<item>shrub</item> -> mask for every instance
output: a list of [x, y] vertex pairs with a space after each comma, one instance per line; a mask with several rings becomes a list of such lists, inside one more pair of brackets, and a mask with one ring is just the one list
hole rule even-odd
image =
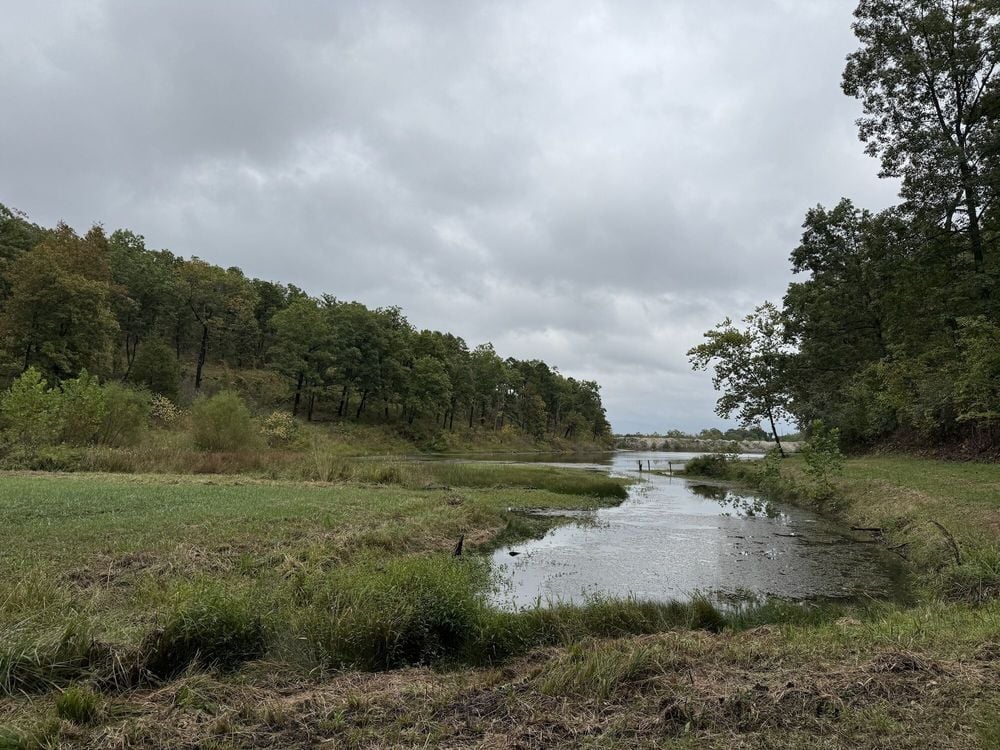
[[177, 423], [182, 414], [181, 410], [175, 403], [165, 396], [161, 395], [154, 395], [151, 400], [150, 405], [150, 420], [166, 427], [170, 427]]
[[5, 438], [10, 442], [24, 446], [44, 445], [55, 441], [58, 436], [60, 423], [59, 406], [59, 392], [48, 388], [40, 372], [34, 368], [30, 368], [22, 374], [0, 398], [0, 418]]
[[843, 456], [839, 447], [839, 432], [836, 428], [828, 429], [818, 420], [811, 425], [809, 441], [804, 445], [801, 452], [805, 462], [805, 472], [812, 482], [810, 493], [815, 501], [822, 506], [828, 503], [834, 498], [836, 491], [833, 482], [834, 477], [840, 475], [843, 470]]
[[106, 383], [103, 388], [106, 411], [97, 435], [97, 440], [100, 444], [115, 446], [130, 446], [138, 442], [148, 422], [150, 407], [149, 394], [117, 383]]
[[727, 478], [729, 474], [730, 466], [732, 462], [727, 454], [720, 453], [699, 456], [689, 460], [685, 463], [684, 472], [686, 474], [711, 478]]
[[58, 398], [60, 422], [60, 436], [62, 441], [74, 445], [86, 445], [95, 441], [108, 413], [108, 408], [105, 390], [100, 385], [97, 378], [83, 371], [78, 378], [64, 381], [61, 385], [61, 393]]
[[257, 438], [249, 410], [237, 394], [226, 390], [209, 397], [199, 397], [192, 407], [192, 418], [195, 445], [200, 449], [217, 451], [230, 450], [237, 450], [254, 446]]
[[154, 339], [142, 345], [139, 349], [128, 379], [153, 393], [174, 401], [178, 399], [181, 373], [180, 366], [175, 351], [163, 339]]
[[57, 715], [62, 719], [78, 724], [89, 724], [97, 718], [100, 707], [100, 699], [95, 693], [83, 687], [73, 686], [64, 691], [56, 698], [55, 705]]
[[71, 472], [80, 470], [83, 466], [84, 450], [77, 447], [62, 445], [46, 445], [28, 446], [16, 445], [7, 454], [0, 465], [3, 469], [57, 472]]
[[287, 412], [275, 411], [263, 419], [261, 425], [261, 431], [265, 440], [270, 447], [285, 447], [293, 444], [299, 439], [300, 429], [298, 421]]

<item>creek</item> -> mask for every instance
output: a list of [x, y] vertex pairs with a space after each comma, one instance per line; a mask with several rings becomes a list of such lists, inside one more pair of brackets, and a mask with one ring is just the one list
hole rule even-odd
[[518, 608], [562, 602], [581, 603], [595, 597], [633, 597], [654, 600], [685, 600], [703, 594], [723, 603], [760, 600], [771, 597], [794, 600], [901, 598], [906, 590], [905, 567], [899, 558], [846, 527], [801, 507], [770, 502], [765, 498], [718, 483], [638, 471], [638, 462], [655, 470], [676, 469], [695, 454], [631, 451], [621, 451], [569, 461], [525, 457], [526, 462], [573, 466], [636, 479], [626, 500], [617, 506], [590, 511], [558, 512], [572, 517], [572, 521], [550, 530], [542, 537], [495, 550], [492, 559], [500, 584], [494, 596], [499, 607]]

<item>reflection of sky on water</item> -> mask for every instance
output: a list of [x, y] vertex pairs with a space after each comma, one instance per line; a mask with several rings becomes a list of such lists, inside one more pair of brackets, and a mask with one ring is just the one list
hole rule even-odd
[[[686, 599], [696, 592], [715, 592], [725, 595], [776, 596], [793, 599], [894, 595], [900, 593], [902, 571], [898, 559], [874, 545], [857, 543], [845, 529], [813, 513], [793, 506], [773, 504], [753, 495], [699, 481], [643, 473], [643, 479], [620, 506], [596, 510], [585, 519], [556, 528], [541, 538], [498, 550], [492, 557], [502, 585], [496, 597], [505, 606], [530, 606], [539, 601], [580, 601], [591, 595], [632, 596], [651, 599]], [[637, 461], [652, 462], [653, 470], [677, 464], [694, 454], [620, 452], [574, 464], [637, 476]]]

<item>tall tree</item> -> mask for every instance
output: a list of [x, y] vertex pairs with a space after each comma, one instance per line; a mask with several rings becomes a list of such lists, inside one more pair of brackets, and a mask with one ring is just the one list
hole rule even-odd
[[177, 272], [178, 260], [169, 252], [154, 252], [147, 250], [142, 236], [128, 230], [115, 230], [109, 240], [109, 260], [113, 279], [122, 292], [114, 298], [114, 306], [121, 333], [124, 356], [123, 377], [128, 380], [141, 343], [173, 327], [181, 303], [180, 284]]
[[717, 402], [716, 413], [723, 418], [730, 418], [736, 412], [742, 427], [750, 427], [762, 419], [767, 420], [780, 453], [784, 456], [775, 422], [790, 416], [788, 391], [785, 377], [790, 353], [785, 337], [782, 316], [776, 307], [768, 301], [744, 318], [745, 328], [738, 327], [729, 319], [704, 334], [706, 341], [690, 350], [688, 354], [693, 367], [704, 371], [710, 366], [714, 367], [713, 384], [723, 393]]
[[34, 365], [48, 376], [57, 380], [76, 376], [83, 368], [99, 373], [109, 368], [112, 343], [119, 330], [111, 306], [114, 289], [109, 268], [107, 241], [100, 227], [93, 227], [83, 239], [69, 227], [61, 224], [33, 250], [20, 254], [13, 262], [6, 276], [9, 287], [9, 295], [0, 314], [0, 335], [9, 354], [16, 358], [22, 372]]
[[321, 382], [323, 375], [331, 360], [332, 331], [329, 320], [315, 299], [301, 297], [291, 302], [286, 308], [274, 314], [271, 322], [275, 340], [270, 352], [272, 365], [294, 381], [293, 416], [299, 413], [303, 394], [313, 389]]
[[236, 268], [225, 269], [208, 263], [195, 257], [181, 265], [179, 273], [182, 284], [182, 296], [193, 321], [198, 340], [196, 362], [195, 389], [201, 389], [204, 366], [207, 360], [210, 340], [214, 334], [224, 340], [256, 324], [253, 315], [256, 302], [255, 291], [243, 274]]
[[[1000, 59], [1000, 32], [997, 0], [860, 0], [853, 29], [862, 47], [849, 56], [843, 76], [843, 90], [862, 101], [864, 114], [858, 121], [860, 138], [867, 144], [867, 153], [881, 159], [882, 176], [902, 178], [902, 196], [910, 208], [940, 228], [964, 236], [963, 248], [971, 254], [975, 274], [983, 275], [991, 242], [984, 232], [983, 215], [995, 207], [997, 184], [988, 163], [995, 160], [1000, 142], [1000, 93], [997, 76]], [[981, 293], [989, 288], [983, 279], [979, 282]]]

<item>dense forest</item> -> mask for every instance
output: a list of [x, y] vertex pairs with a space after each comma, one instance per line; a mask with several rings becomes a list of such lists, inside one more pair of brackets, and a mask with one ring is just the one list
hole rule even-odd
[[1000, 177], [1000, 31], [994, 4], [979, 2], [910, 2], [862, 0], [855, 14], [854, 30], [861, 46], [848, 57], [842, 80], [843, 92], [860, 100], [859, 136], [868, 154], [880, 160], [882, 177], [900, 181], [900, 204], [879, 212], [867, 210], [845, 198], [833, 207], [816, 206], [806, 213], [801, 243], [791, 252], [791, 269], [802, 278], [789, 285], [782, 305], [763, 304], [739, 325], [727, 320], [706, 334], [706, 341], [689, 352], [696, 368], [714, 366], [716, 385], [724, 392], [717, 409], [723, 415], [737, 414], [746, 424], [791, 419], [805, 427], [818, 422], [838, 430], [842, 443], [855, 447], [891, 443], [975, 454], [996, 453], [1000, 447], [1000, 292], [997, 287]]
[[18, 212], [0, 204], [0, 376], [4, 389], [24, 372], [36, 372], [50, 388], [77, 381], [82, 373], [189, 404], [202, 394], [231, 389], [260, 409], [284, 408], [306, 420], [348, 420], [391, 425], [404, 432], [463, 429], [497, 431], [516, 429], [531, 437], [576, 440], [603, 439], [611, 434], [596, 382], [565, 377], [544, 362], [502, 358], [489, 343], [471, 349], [455, 334], [415, 329], [397, 307], [373, 309], [325, 295], [315, 299], [294, 286], [247, 277], [239, 268], [223, 268], [194, 257], [186, 259], [167, 251], [147, 249], [142, 236], [124, 229], [107, 235], [100, 225], [81, 236], [65, 224], [43, 229]]

